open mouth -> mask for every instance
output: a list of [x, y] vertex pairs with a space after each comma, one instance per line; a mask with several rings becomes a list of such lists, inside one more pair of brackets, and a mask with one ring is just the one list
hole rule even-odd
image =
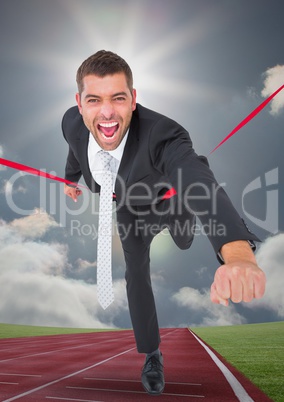
[[109, 139], [113, 138], [115, 134], [119, 127], [119, 123], [117, 122], [110, 122], [106, 123], [102, 123], [98, 124], [98, 129], [102, 135], [105, 139]]

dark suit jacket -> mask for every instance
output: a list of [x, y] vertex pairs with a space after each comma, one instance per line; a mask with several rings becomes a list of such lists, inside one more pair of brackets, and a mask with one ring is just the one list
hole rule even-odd
[[[176, 122], [162, 115], [137, 104], [137, 108], [133, 113], [128, 136], [115, 185], [116, 200], [118, 205], [132, 205], [141, 206], [149, 205], [160, 202], [169, 189], [174, 188], [177, 193], [176, 197], [182, 204], [186, 203], [192, 212], [198, 216], [204, 226], [211, 229], [206, 233], [215, 251], [218, 252], [221, 246], [228, 242], [236, 240], [260, 240], [249, 231], [232, 204], [224, 190], [217, 183], [205, 157], [197, 155], [194, 150], [188, 132]], [[62, 121], [63, 134], [69, 145], [65, 174], [67, 180], [77, 183], [82, 175], [88, 187], [94, 192], [99, 192], [100, 187], [93, 179], [89, 168], [87, 152], [88, 147], [89, 133], [76, 106], [67, 110]], [[226, 233], [216, 235], [216, 227], [221, 228], [222, 224]]]

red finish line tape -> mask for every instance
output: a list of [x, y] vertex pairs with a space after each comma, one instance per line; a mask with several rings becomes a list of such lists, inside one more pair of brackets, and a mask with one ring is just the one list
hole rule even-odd
[[40, 176], [49, 179], [76, 186], [81, 186], [79, 187], [87, 188], [86, 187], [82, 185], [78, 185], [78, 184], [67, 180], [62, 178], [45, 172], [26, 165], [11, 161], [6, 159], [0, 158], [0, 164], [20, 171], [23, 171], [30, 174]]
[[[18, 170], [23, 171], [30, 174], [40, 176], [49, 179], [61, 182], [67, 184], [83, 188], [87, 188], [87, 187], [67, 180], [62, 178], [45, 172], [26, 165], [21, 164], [6, 159], [0, 158], [0, 164]], [[283, 85], [279, 88], [263, 102], [255, 109], [243, 120], [213, 149], [209, 155], [211, 155], [215, 151], [231, 137], [245, 125], [251, 120], [284, 88], [284, 85]], [[173, 187], [172, 189], [168, 190], [164, 197], [169, 198], [177, 193]]]
[[284, 85], [283, 85], [279, 88], [263, 102], [255, 109], [243, 120], [220, 142], [210, 153], [209, 156], [223, 144], [238, 131], [251, 120], [271, 101], [284, 87]]

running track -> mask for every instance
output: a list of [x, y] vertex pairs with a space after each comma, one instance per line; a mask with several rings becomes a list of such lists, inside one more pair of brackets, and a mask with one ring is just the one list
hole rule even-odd
[[[145, 393], [140, 382], [141, 369], [144, 362], [144, 356], [136, 352], [133, 331], [125, 331], [23, 338], [0, 340], [0, 402], [23, 401], [50, 402], [54, 401], [89, 402], [123, 402], [148, 401], [153, 398]], [[224, 363], [219, 356], [187, 329], [161, 329], [162, 342], [161, 347], [164, 357], [166, 386], [163, 394], [157, 398], [161, 402], [189, 402], [193, 401], [216, 402], [267, 402], [271, 400], [233, 368]]]

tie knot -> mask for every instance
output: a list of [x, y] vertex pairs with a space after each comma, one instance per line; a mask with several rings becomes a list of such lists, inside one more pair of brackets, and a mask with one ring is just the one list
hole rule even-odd
[[110, 169], [110, 165], [112, 158], [112, 156], [107, 152], [103, 150], [100, 150], [98, 153], [99, 156], [102, 163], [103, 169], [104, 170], [112, 170]]

